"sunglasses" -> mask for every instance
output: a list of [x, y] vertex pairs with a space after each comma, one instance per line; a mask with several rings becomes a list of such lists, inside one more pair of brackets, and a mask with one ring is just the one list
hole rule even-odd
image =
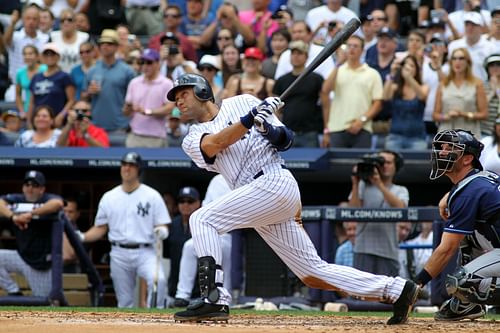
[[150, 65], [154, 63], [153, 61], [147, 60], [139, 60], [138, 59], [137, 64], [142, 65]]
[[62, 18], [60, 19], [61, 23], [67, 22], [71, 22], [70, 23], [74, 21], [74, 18], [70, 17], [68, 18]]
[[199, 71], [216, 71], [216, 69], [210, 66], [199, 66]]
[[180, 18], [181, 16], [182, 15], [174, 14], [164, 14], [163, 17], [166, 18]]
[[467, 59], [466, 58], [462, 56], [458, 56], [456, 57], [452, 57], [451, 60], [458, 60], [462, 61]]
[[53, 51], [49, 50], [45, 51], [41, 54], [43, 55], [48, 56], [53, 56], [57, 55], [57, 53]]
[[385, 21], [383, 22], [387, 21], [387, 18], [385, 17], [374, 17], [371, 19], [378, 21]]
[[83, 54], [90, 54], [92, 51], [92, 49], [88, 49], [86, 50], [80, 50], [80, 52], [78, 52], [82, 55]]
[[233, 38], [231, 37], [224, 36], [220, 36], [216, 38], [218, 39], [216, 40], [230, 40]]
[[191, 204], [192, 204], [196, 201], [192, 199], [181, 199], [177, 201], [179, 202], [177, 203], [182, 204], [186, 203]]
[[39, 188], [40, 186], [40, 185], [34, 182], [27, 182], [22, 185], [26, 187]]

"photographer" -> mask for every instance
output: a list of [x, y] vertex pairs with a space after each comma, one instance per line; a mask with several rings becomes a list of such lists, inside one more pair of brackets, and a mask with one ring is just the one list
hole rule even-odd
[[[403, 158], [397, 153], [386, 149], [376, 154], [364, 156], [362, 162], [354, 166], [351, 178], [352, 186], [349, 202], [349, 207], [378, 208], [403, 208], [408, 206], [409, 196], [407, 188], [393, 183], [393, 178], [403, 165]], [[354, 246], [354, 267], [367, 272], [391, 276], [397, 276], [399, 271], [398, 250], [398, 239], [396, 229], [396, 223], [390, 222], [375, 223], [371, 222], [358, 222], [356, 233], [356, 242]]]
[[108, 135], [105, 130], [92, 124], [91, 107], [89, 103], [83, 100], [75, 103], [72, 109], [68, 113], [66, 125], [62, 128], [61, 133], [57, 141], [57, 146], [80, 147], [109, 147], [109, 140]]
[[168, 32], [160, 39], [161, 46], [160, 47], [160, 76], [167, 77], [173, 81], [184, 73], [196, 73], [196, 65], [195, 63], [184, 58], [179, 39], [172, 33]]

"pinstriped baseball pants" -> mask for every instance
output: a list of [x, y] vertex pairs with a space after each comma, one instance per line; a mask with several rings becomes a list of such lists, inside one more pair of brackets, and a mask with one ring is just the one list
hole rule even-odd
[[15, 272], [23, 275], [27, 281], [32, 291], [33, 296], [47, 297], [49, 294], [52, 286], [51, 281], [51, 269], [43, 271], [34, 269], [24, 261], [16, 250], [10, 250], [2, 249], [0, 252], [0, 287], [10, 293], [19, 291], [19, 287], [15, 281], [14, 282], [8, 273]]
[[[395, 302], [401, 293], [406, 281], [399, 277], [387, 277], [364, 272], [348, 267], [327, 263], [318, 256], [317, 251], [301, 224], [300, 217], [300, 194], [296, 181], [290, 172], [279, 165], [268, 165], [263, 170], [263, 175], [247, 185], [238, 188], [194, 212], [190, 219], [190, 226], [195, 247], [198, 257], [211, 256], [215, 258], [216, 263], [220, 265], [222, 258], [222, 253], [219, 235], [235, 229], [244, 228], [254, 228], [291, 270], [308, 286], [328, 290], [339, 290], [363, 299], [391, 302]], [[219, 304], [229, 304], [231, 300], [229, 293], [225, 288], [220, 288]]]

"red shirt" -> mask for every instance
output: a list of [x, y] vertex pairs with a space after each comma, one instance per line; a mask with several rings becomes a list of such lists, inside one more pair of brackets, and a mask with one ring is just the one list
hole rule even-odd
[[[88, 135], [98, 141], [102, 143], [104, 147], [110, 147], [108, 135], [105, 130], [92, 124], [90, 124], [87, 131]], [[73, 127], [68, 134], [68, 146], [73, 147], [90, 147], [85, 138], [79, 135]]]

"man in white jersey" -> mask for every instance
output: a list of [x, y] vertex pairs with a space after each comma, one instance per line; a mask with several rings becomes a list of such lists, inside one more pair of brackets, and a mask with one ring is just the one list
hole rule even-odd
[[223, 286], [222, 255], [220, 235], [239, 228], [254, 228], [296, 275], [309, 287], [330, 290], [340, 290], [358, 298], [394, 303], [394, 315], [389, 319], [388, 324], [401, 324], [407, 320], [409, 311], [416, 300], [419, 290], [416, 284], [398, 277], [378, 276], [351, 268], [327, 263], [319, 257], [301, 222], [301, 203], [298, 185], [291, 172], [283, 167], [284, 161], [277, 152], [289, 149], [293, 140], [293, 133], [282, 124], [274, 114], [282, 105], [280, 98], [272, 97], [262, 101], [250, 95], [241, 95], [223, 100], [220, 109], [214, 102], [213, 93], [206, 79], [198, 74], [184, 74], [175, 81], [174, 86], [167, 95], [168, 100], [175, 101], [181, 113], [181, 120], [195, 120], [183, 142], [183, 149], [199, 167], [222, 174], [233, 191], [203, 206], [191, 215], [190, 226], [198, 261], [201, 300], [190, 304], [186, 310], [175, 314], [174, 319], [178, 321], [228, 321], [229, 315], [230, 293]]
[[[93, 242], [101, 238], [107, 233], [111, 244], [110, 261], [110, 271], [119, 308], [134, 307], [134, 292], [137, 275], [147, 281], [148, 293], [147, 304], [151, 304], [154, 276], [157, 271], [157, 257], [154, 246], [155, 238], [163, 240], [168, 236], [167, 224], [171, 224], [171, 219], [161, 195], [156, 190], [149, 186], [141, 183], [140, 176], [142, 160], [139, 154], [130, 151], [122, 157], [120, 171], [122, 183], [104, 194], [99, 203], [94, 226], [80, 236], [84, 242]], [[166, 292], [166, 281], [162, 266], [160, 265], [157, 278], [157, 308], [164, 308]]]

